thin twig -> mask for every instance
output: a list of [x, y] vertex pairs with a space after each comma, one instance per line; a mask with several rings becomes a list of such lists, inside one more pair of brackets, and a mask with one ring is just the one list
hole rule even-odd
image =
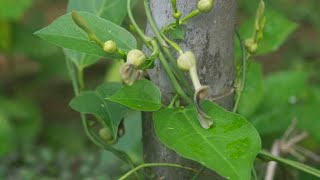
[[139, 170], [143, 168], [152, 167], [172, 167], [184, 169], [191, 171], [197, 172], [199, 171], [192, 168], [183, 166], [178, 164], [162, 163], [150, 163], [148, 164], [143, 164], [136, 167], [128, 172], [124, 175], [119, 178], [119, 180], [123, 180], [127, 179], [130, 175]]

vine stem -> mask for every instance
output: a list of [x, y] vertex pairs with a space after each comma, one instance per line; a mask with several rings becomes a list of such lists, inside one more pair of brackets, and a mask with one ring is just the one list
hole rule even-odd
[[[177, 0], [171, 0], [171, 2], [172, 8], [174, 13], [178, 13], [177, 5], [177, 1], [176, 3]], [[176, 20], [176, 24], [178, 27], [180, 20], [179, 22], [180, 17], [178, 18], [177, 19], [174, 15], [174, 17]]]
[[193, 94], [193, 91], [190, 86], [183, 73], [178, 69], [176, 60], [173, 55], [169, 48], [167, 47], [166, 42], [162, 37], [162, 36], [153, 18], [150, 8], [149, 4], [149, 0], [144, 0], [144, 6], [147, 18], [151, 28], [153, 31], [157, 39], [160, 43], [163, 51], [165, 54], [169, 59], [172, 66], [173, 72], [174, 74], [187, 90], [187, 91], [189, 95]]
[[298, 162], [287, 159], [286, 159], [272, 155], [272, 154], [266, 151], [263, 150], [259, 152], [258, 157], [262, 159], [262, 160], [271, 161], [275, 161], [282, 164], [286, 165], [304, 172], [315, 176], [320, 178], [320, 170], [314, 168], [303, 164]]
[[135, 20], [132, 13], [131, 6], [131, 0], [128, 0], [127, 3], [127, 11], [129, 19], [132, 24], [135, 28], [138, 34], [141, 38], [145, 45], [146, 44], [148, 46], [150, 46], [150, 39], [152, 39], [144, 34], [144, 33], [138, 25]]
[[161, 51], [159, 54], [159, 58], [163, 66], [172, 82], [174, 88], [177, 94], [183, 98], [187, 103], [191, 104], [192, 102], [192, 101], [187, 95], [181, 87], [178, 82], [172, 71], [163, 54], [162, 53]]
[[200, 14], [200, 11], [197, 9], [193, 11], [188, 14], [188, 15], [181, 19], [179, 24], [181, 25], [185, 23], [190, 19], [194, 17], [195, 17]]
[[[132, 167], [130, 168], [135, 168], [135, 164], [127, 154], [112, 147], [113, 146], [108, 145], [103, 142], [102, 143], [97, 136], [90, 132], [85, 115], [84, 113], [80, 113], [80, 117], [86, 134], [91, 141], [96, 145], [101, 148], [111, 152], [112, 153], [116, 156], [123, 161], [127, 163]], [[72, 61], [68, 58], [66, 58], [66, 63], [68, 71], [72, 84], [73, 89], [75, 96], [78, 96], [84, 88], [83, 71], [83, 69], [80, 69], [76, 68]], [[143, 178], [137, 173], [135, 173], [139, 180]], [[78, 87], [80, 86], [80, 83], [82, 87]]]
[[239, 86], [238, 83], [236, 89], [236, 97], [235, 104], [233, 110], [233, 112], [237, 112], [238, 110], [239, 105], [243, 91], [245, 86], [246, 80], [247, 62], [246, 51], [243, 45], [243, 41], [242, 40], [239, 32], [237, 28], [236, 30], [236, 34], [239, 41], [242, 53], [242, 74]]
[[150, 163], [148, 164], [143, 164], [136, 167], [131, 170], [121, 177], [120, 176], [119, 180], [124, 180], [128, 178], [131, 174], [143, 168], [154, 167], [172, 167], [184, 169], [191, 171], [197, 172], [199, 171], [192, 168], [183, 166], [178, 164], [162, 163]]

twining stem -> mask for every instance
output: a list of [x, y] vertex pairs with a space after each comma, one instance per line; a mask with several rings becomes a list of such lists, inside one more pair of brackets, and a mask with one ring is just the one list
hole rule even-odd
[[[116, 149], [109, 145], [103, 142], [93, 133], [91, 133], [84, 113], [80, 113], [80, 117], [86, 134], [91, 141], [96, 145], [101, 148], [111, 152], [112, 153], [120, 159], [127, 163], [134, 169], [135, 165], [129, 156], [125, 153]], [[78, 96], [84, 88], [83, 71], [83, 69], [79, 70], [81, 69], [76, 68], [72, 61], [68, 58], [66, 58], [66, 61], [67, 67], [72, 84], [73, 89], [75, 96]], [[138, 179], [142, 179], [140, 175], [136, 173], [136, 175]]]
[[189, 95], [193, 94], [193, 92], [190, 86], [183, 73], [178, 69], [176, 60], [173, 55], [169, 48], [166, 47], [166, 43], [164, 39], [163, 39], [159, 30], [153, 18], [150, 8], [149, 4], [149, 0], [144, 0], [144, 6], [147, 18], [150, 25], [156, 37], [160, 43], [163, 51], [165, 54], [169, 59], [172, 66], [173, 71], [174, 75], [178, 78], [179, 82], [181, 82], [186, 89]]
[[[176, 1], [178, 0], [171, 0], [171, 2], [172, 8], [174, 13], [177, 14], [178, 12], [177, 6], [177, 2]], [[176, 25], [179, 26], [179, 21], [180, 17], [175, 17], [174, 15], [174, 17], [176, 20]], [[180, 15], [181, 17], [181, 14]]]
[[198, 172], [198, 171], [192, 168], [183, 166], [178, 164], [162, 163], [151, 163], [147, 164], [143, 164], [138, 166], [131, 170], [121, 177], [120, 176], [119, 180], [124, 180], [128, 178], [133, 173], [139, 170], [139, 169], [151, 167], [172, 167], [184, 169], [191, 171]]
[[247, 62], [247, 58], [248, 60], [249, 56], [246, 56], [246, 50], [243, 44], [243, 42], [239, 32], [237, 28], [236, 30], [236, 34], [240, 44], [242, 55], [242, 69], [241, 73], [242, 75], [239, 84], [237, 84], [236, 91], [236, 97], [235, 104], [233, 110], [233, 112], [237, 112], [238, 110], [239, 105], [243, 91], [245, 86], [246, 80]]
[[183, 54], [183, 51], [179, 45], [165, 36], [166, 35], [162, 34], [161, 35], [165, 41], [171, 45], [180, 55]]
[[200, 11], [197, 9], [191, 12], [186, 16], [180, 20], [179, 24], [181, 25], [185, 24], [188, 20], [200, 14]]
[[206, 167], [204, 166], [202, 166], [200, 170], [200, 171], [197, 172], [192, 178], [192, 180], [197, 180], [200, 175], [206, 170]]
[[161, 32], [164, 34], [168, 31], [173, 29], [173, 28], [178, 26], [179, 25], [183, 25], [187, 23], [188, 20], [197, 16], [201, 13], [197, 8], [196, 10], [195, 10], [191, 12], [183, 18], [181, 19], [180, 20], [178, 25], [175, 23], [172, 23], [162, 28]]
[[180, 95], [176, 94], [168, 106], [168, 108], [173, 108], [174, 104], [175, 104], [179, 97], [179, 96]]
[[298, 162], [287, 159], [286, 159], [272, 155], [272, 154], [266, 151], [263, 150], [259, 152], [258, 157], [262, 159], [262, 160], [269, 161], [275, 161], [282, 164], [286, 165], [304, 172], [315, 176], [320, 178], [320, 170], [314, 168], [303, 164]]
[[135, 20], [132, 13], [131, 6], [131, 0], [128, 0], [127, 3], [127, 10], [128, 16], [132, 25], [134, 26], [138, 34], [144, 43], [145, 44], [148, 46], [149, 44], [150, 46], [150, 39], [152, 39], [144, 34], [144, 33], [138, 25]]
[[177, 94], [179, 94], [180, 97], [184, 99], [187, 103], [191, 104], [192, 102], [192, 101], [187, 95], [183, 89], [182, 89], [173, 73], [170, 67], [163, 54], [161, 53], [163, 52], [160, 52], [159, 57], [159, 59], [163, 66], [169, 77], [172, 82], [174, 88]]

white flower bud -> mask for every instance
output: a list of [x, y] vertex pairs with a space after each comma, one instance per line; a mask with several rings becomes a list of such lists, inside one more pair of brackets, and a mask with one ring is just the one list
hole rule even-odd
[[117, 48], [117, 46], [115, 42], [111, 40], [105, 42], [103, 47], [104, 51], [106, 51], [108, 53], [112, 54], [116, 52]]
[[200, 0], [198, 3], [197, 8], [198, 6], [199, 11], [203, 13], [207, 13], [210, 12], [213, 7], [214, 1], [212, 0]]
[[145, 54], [141, 51], [137, 49], [134, 49], [130, 51], [129, 52], [127, 55], [127, 63], [129, 63], [133, 65], [134, 65], [135, 68], [138, 68], [145, 63], [146, 59], [146, 58]]
[[194, 54], [190, 51], [188, 51], [186, 52], [181, 55], [180, 56], [177, 61], [177, 62], [179, 69], [186, 71], [188, 71], [193, 67], [196, 65], [196, 60]]

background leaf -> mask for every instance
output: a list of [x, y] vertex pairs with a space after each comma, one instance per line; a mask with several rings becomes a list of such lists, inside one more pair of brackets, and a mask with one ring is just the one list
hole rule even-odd
[[107, 98], [109, 100], [126, 106], [136, 110], [145, 111], [155, 111], [159, 110], [162, 106], [161, 99], [161, 94], [160, 90], [155, 84], [150, 81], [143, 79], [145, 80], [140, 80], [136, 82], [131, 86], [125, 86], [118, 92], [112, 96]]
[[[279, 48], [288, 38], [290, 34], [291, 34], [297, 29], [298, 25], [295, 23], [289, 20], [281, 14], [269, 8], [267, 8], [265, 13], [266, 17], [266, 24], [264, 33], [264, 37], [259, 46], [256, 54], [261, 55], [273, 52], [279, 49]], [[251, 37], [253, 33], [254, 21], [254, 16], [252, 16], [252, 18], [241, 25], [239, 31], [243, 40], [244, 40]], [[235, 40], [236, 57], [241, 57], [241, 51], [239, 41]]]
[[9, 0], [1, 0], [0, 13], [0, 19], [5, 20], [17, 20], [23, 15], [27, 8], [28, 8], [32, 5], [33, 1], [34, 0], [21, 0], [17, 1]]
[[[89, 0], [91, 1], [85, 0], [70, 0], [69, 3], [68, 8], [68, 12], [70, 12], [73, 10], [75, 10], [89, 12], [107, 20], [108, 20], [116, 24], [121, 25], [123, 21], [127, 14], [127, 10], [126, 8], [127, 4], [127, 0]], [[133, 6], [140, 0], [132, 0], [132, 6]]]
[[79, 69], [83, 69], [93, 64], [94, 64], [100, 60], [100, 57], [98, 56], [91, 55], [83, 53], [82, 53], [68, 49], [63, 49], [65, 56], [71, 60], [78, 68]]
[[276, 73], [270, 75], [266, 78], [264, 83], [265, 89], [264, 99], [256, 112], [252, 115], [249, 118], [262, 136], [271, 135], [276, 137], [280, 137], [295, 117], [298, 121], [297, 129], [306, 130], [316, 139], [320, 142], [320, 137], [317, 129], [320, 126], [318, 118], [320, 115], [318, 109], [320, 105], [320, 89], [309, 85], [307, 82], [310, 74], [300, 71], [288, 71], [284, 72]]
[[111, 129], [114, 139], [118, 138], [117, 137], [117, 133], [119, 124], [126, 114], [128, 110], [127, 108], [119, 104], [111, 102], [105, 99], [105, 97], [108, 97], [115, 93], [120, 89], [122, 85], [118, 83], [107, 83], [109, 84], [104, 84], [100, 86], [94, 91], [87, 91], [82, 93], [76, 97], [70, 102], [70, 106], [75, 110], [79, 112], [84, 113], [95, 115], [98, 119], [103, 121], [107, 127]]
[[[74, 23], [71, 17], [70, 13], [60, 17], [47, 27], [34, 33], [43, 39], [48, 41], [52, 43], [65, 48], [74, 50], [93, 55], [115, 59], [121, 58], [116, 54], [108, 54], [100, 47], [96, 43], [89, 41], [86, 33]], [[83, 19], [85, 19], [89, 26], [103, 42], [108, 40], [112, 40], [117, 43], [118, 48], [125, 50], [130, 50], [136, 48], [136, 41], [134, 37], [129, 32], [122, 28], [114, 24], [95, 15], [85, 12], [77, 12]]]
[[182, 156], [194, 160], [215, 171], [221, 175], [229, 179], [246, 180], [251, 178], [251, 169], [255, 158], [260, 149], [261, 144], [258, 132], [257, 132], [253, 126], [242, 117], [233, 113], [227, 111], [209, 101], [205, 101], [201, 104], [207, 114], [215, 121], [215, 126], [208, 130], [204, 129], [201, 127], [197, 118], [197, 113], [193, 105], [185, 108], [175, 109], [163, 109], [154, 113], [154, 121], [156, 133], [160, 140], [167, 146], [175, 151]]

